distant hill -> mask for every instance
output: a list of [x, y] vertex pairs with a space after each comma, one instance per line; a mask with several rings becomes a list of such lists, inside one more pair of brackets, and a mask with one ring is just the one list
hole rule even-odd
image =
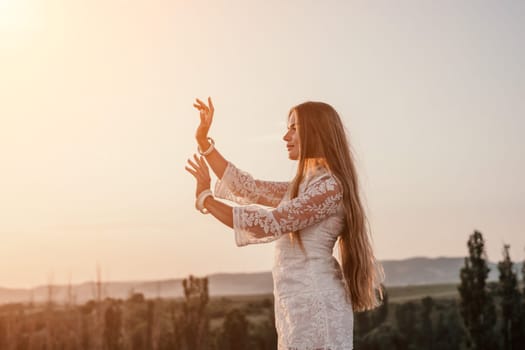
[[[382, 262], [385, 273], [385, 285], [390, 286], [417, 285], [428, 284], [456, 283], [460, 281], [459, 274], [460, 269], [464, 266], [464, 258], [457, 258], [443, 257], [435, 258], [415, 257], [402, 260], [386, 260]], [[489, 274], [489, 280], [497, 280], [499, 275], [497, 264], [489, 262], [490, 273]], [[515, 264], [516, 271], [521, 271], [521, 264]]]
[[[451, 283], [459, 283], [459, 272], [464, 263], [464, 258], [431, 258], [417, 257], [401, 260], [387, 260], [382, 262], [386, 277], [385, 284], [389, 286], [428, 285]], [[209, 275], [209, 288], [211, 296], [271, 294], [273, 287], [271, 272], [260, 272], [258, 273], [223, 273]], [[124, 299], [134, 292], [143, 293], [147, 298], [164, 297], [162, 298], [183, 297], [182, 279], [168, 279], [170, 280], [150, 281], [105, 282], [102, 288], [103, 296]], [[49, 291], [48, 286], [40, 286], [29, 289], [16, 289], [0, 288], [0, 303], [15, 302], [43, 302], [48, 299]], [[76, 303], [83, 303], [93, 298], [96, 294], [96, 287], [93, 281], [71, 286]], [[67, 301], [68, 289], [66, 285], [53, 286], [52, 293], [54, 301], [61, 303]], [[498, 273], [496, 264], [490, 263], [490, 280], [497, 280]], [[521, 263], [515, 265], [516, 271], [521, 271]]]
[[[211, 296], [244, 295], [271, 294], [273, 289], [272, 277], [270, 272], [262, 272], [258, 273], [222, 273], [209, 275], [209, 288]], [[126, 299], [131, 293], [143, 293], [146, 298], [154, 298], [159, 297], [166, 298], [183, 297], [182, 279], [168, 279], [170, 280], [148, 281], [103, 282], [102, 289], [103, 297]], [[49, 286], [39, 286], [31, 289], [18, 289], [0, 288], [0, 304], [11, 302], [27, 302], [32, 301], [38, 303], [47, 301], [49, 297]], [[96, 294], [96, 285], [94, 281], [70, 286], [75, 303], [83, 303], [94, 298]], [[68, 301], [68, 285], [55, 285], [52, 289], [52, 298], [55, 302], [62, 303]]]

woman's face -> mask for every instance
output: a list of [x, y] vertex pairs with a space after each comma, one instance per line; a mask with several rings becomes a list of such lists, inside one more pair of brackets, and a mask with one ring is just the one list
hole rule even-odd
[[287, 131], [283, 138], [284, 141], [286, 141], [286, 146], [288, 151], [288, 155], [289, 159], [294, 160], [299, 160], [300, 145], [299, 134], [296, 129], [296, 111], [294, 110], [289, 117]]

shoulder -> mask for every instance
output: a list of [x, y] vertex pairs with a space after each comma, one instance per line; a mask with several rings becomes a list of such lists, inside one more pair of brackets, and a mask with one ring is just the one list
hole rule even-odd
[[342, 187], [337, 177], [326, 169], [322, 168], [315, 173], [309, 176], [305, 177], [302, 188], [306, 192], [342, 192]]

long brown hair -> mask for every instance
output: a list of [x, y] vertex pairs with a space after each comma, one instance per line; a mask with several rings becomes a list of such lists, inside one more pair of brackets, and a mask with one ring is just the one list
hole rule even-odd
[[[296, 175], [291, 186], [291, 198], [297, 197], [300, 184], [308, 170], [314, 166], [323, 165], [336, 177], [343, 191], [343, 199], [345, 218], [345, 223], [339, 238], [339, 248], [343, 273], [347, 288], [354, 310], [359, 311], [367, 310], [379, 306], [380, 286], [383, 277], [381, 265], [375, 259], [371, 245], [370, 230], [360, 197], [357, 174], [343, 124], [338, 114], [332, 106], [321, 102], [305, 102], [294, 107], [289, 111], [289, 118], [295, 110], [295, 121], [300, 143], [299, 162]], [[299, 232], [292, 232], [292, 238], [304, 250]]]

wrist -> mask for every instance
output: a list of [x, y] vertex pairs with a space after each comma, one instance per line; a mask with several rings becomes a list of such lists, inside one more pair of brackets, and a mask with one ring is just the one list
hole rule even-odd
[[211, 144], [208, 140], [207, 138], [202, 138], [204, 139], [198, 138], [197, 140], [197, 144], [200, 150], [205, 150], [209, 148]]
[[210, 189], [206, 189], [206, 190], [201, 191], [198, 195], [196, 199], [195, 206], [197, 210], [204, 214], [208, 214], [209, 212], [204, 206], [204, 204], [205, 200], [209, 197], [213, 197], [213, 194]]
[[204, 145], [199, 144], [198, 147], [198, 153], [202, 156], [206, 156], [210, 154], [214, 149], [214, 141], [211, 137], [207, 137], [206, 142], [206, 144]]

